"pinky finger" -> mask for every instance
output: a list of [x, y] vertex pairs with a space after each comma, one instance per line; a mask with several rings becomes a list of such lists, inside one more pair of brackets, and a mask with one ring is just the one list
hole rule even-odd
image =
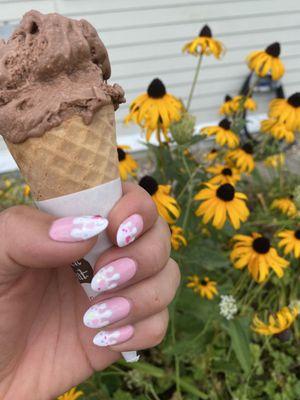
[[140, 350], [154, 347], [161, 343], [166, 333], [168, 324], [169, 317], [168, 310], [166, 309], [161, 312], [141, 321], [137, 322], [134, 326], [129, 325], [109, 331], [102, 331], [97, 334], [94, 339], [94, 344], [103, 347], [109, 346], [110, 349], [117, 352], [124, 352], [133, 350]]

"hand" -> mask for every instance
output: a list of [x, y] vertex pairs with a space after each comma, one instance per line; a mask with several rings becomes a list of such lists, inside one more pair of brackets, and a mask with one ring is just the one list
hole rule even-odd
[[[90, 303], [69, 265], [87, 254], [94, 245], [97, 237], [79, 241], [78, 235], [70, 235], [70, 220], [58, 220], [49, 215], [25, 206], [15, 207], [0, 213], [0, 398], [4, 400], [50, 400], [87, 378], [95, 371], [102, 370], [120, 358], [120, 351], [145, 349], [157, 345], [164, 337], [168, 321], [167, 307], [174, 297], [180, 278], [177, 264], [169, 258], [170, 252], [169, 228], [157, 215], [156, 208], [149, 195], [141, 188], [132, 184], [125, 184], [123, 197], [111, 211], [107, 231], [114, 246], [101, 255], [96, 265], [96, 272], [108, 265], [114, 267], [103, 274], [103, 270], [93, 278], [93, 287], [101, 291], [92, 304], [106, 303], [91, 310]], [[118, 232], [120, 225], [131, 215], [137, 230], [131, 230], [131, 236]], [[94, 336], [101, 330], [95, 327], [105, 324], [106, 335]], [[112, 281], [104, 277], [115, 276]]]

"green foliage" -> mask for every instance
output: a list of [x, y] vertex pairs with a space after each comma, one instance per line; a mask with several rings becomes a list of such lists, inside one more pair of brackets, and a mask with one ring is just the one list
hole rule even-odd
[[[294, 321], [286, 338], [274, 335], [267, 337], [254, 333], [251, 329], [251, 321], [255, 312], [261, 316], [274, 312], [300, 299], [300, 287], [299, 260], [287, 255], [290, 265], [280, 280], [273, 272], [264, 283], [258, 284], [251, 277], [247, 270], [243, 271], [234, 268], [229, 256], [232, 249], [232, 237], [237, 233], [228, 221], [220, 231], [194, 215], [199, 203], [193, 198], [213, 176], [207, 172], [207, 167], [215, 164], [228, 162], [226, 156], [228, 149], [223, 147], [218, 149], [218, 158], [214, 161], [205, 161], [204, 156], [203, 136], [198, 134], [191, 137], [194, 121], [192, 116], [171, 126], [172, 136], [168, 142], [157, 145], [147, 143], [147, 157], [154, 161], [155, 168], [152, 175], [160, 185], [171, 185], [172, 195], [180, 206], [181, 214], [176, 223], [182, 230], [188, 244], [171, 253], [179, 265], [182, 273], [182, 282], [175, 300], [170, 307], [170, 328], [164, 341], [158, 348], [142, 352], [142, 360], [134, 365], [121, 361], [102, 372], [98, 372], [78, 386], [84, 393], [82, 400], [110, 399], [117, 400], [195, 400], [199, 399], [218, 400], [299, 400], [300, 394], [299, 321]], [[245, 132], [246, 116], [242, 108], [253, 91], [251, 86], [247, 95], [242, 98], [239, 109], [231, 116], [232, 128], [242, 144], [249, 141], [253, 144], [256, 167], [251, 175], [242, 174], [242, 180], [236, 184], [236, 191], [247, 194], [250, 216], [238, 232], [247, 236], [256, 231], [268, 237], [280, 256], [284, 254], [278, 247], [277, 233], [284, 229], [299, 229], [299, 212], [292, 218], [270, 208], [274, 199], [294, 194], [298, 209], [300, 202], [300, 180], [298, 175], [293, 175], [286, 166], [278, 165], [269, 170], [262, 164], [266, 157], [289, 151], [283, 140], [277, 141], [270, 135], [258, 133], [252, 137]], [[24, 191], [24, 183], [14, 175], [8, 180], [3, 176], [0, 188], [0, 203], [2, 209], [15, 204], [30, 203], [30, 198]], [[198, 276], [200, 282], [206, 277], [215, 282], [219, 293], [209, 300], [199, 292], [186, 287], [192, 274]], [[224, 311], [221, 315], [220, 296], [232, 296], [237, 304], [237, 312], [230, 317]], [[191, 93], [195, 87], [200, 67], [199, 61]], [[208, 140], [205, 148], [212, 147], [212, 143]], [[161, 122], [158, 118], [158, 133], [161, 128]]]

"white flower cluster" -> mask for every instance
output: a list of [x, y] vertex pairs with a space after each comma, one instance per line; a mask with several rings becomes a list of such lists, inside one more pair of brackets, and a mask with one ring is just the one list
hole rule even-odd
[[236, 301], [232, 295], [221, 295], [221, 301], [219, 304], [220, 310], [220, 314], [225, 318], [228, 320], [229, 320], [233, 319], [234, 315], [238, 312]]

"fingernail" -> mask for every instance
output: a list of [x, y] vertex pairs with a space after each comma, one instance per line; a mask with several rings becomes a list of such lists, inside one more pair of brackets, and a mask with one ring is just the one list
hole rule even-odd
[[136, 262], [129, 258], [124, 258], [113, 261], [100, 269], [95, 275], [92, 280], [91, 285], [92, 289], [97, 292], [102, 293], [117, 287], [121, 285], [131, 279], [135, 275], [137, 268]]
[[133, 242], [142, 231], [143, 229], [143, 221], [142, 217], [138, 214], [133, 214], [124, 221], [123, 222], [119, 227], [118, 231], [117, 232], [117, 243], [119, 247], [123, 247]]
[[129, 314], [131, 307], [130, 302], [124, 298], [120, 297], [116, 297], [100, 303], [94, 305], [88, 309], [83, 318], [83, 321], [86, 326], [92, 328], [101, 328], [108, 325], [118, 321], [124, 318]]
[[125, 342], [131, 338], [133, 336], [134, 330], [133, 326], [129, 325], [127, 325], [116, 330], [106, 331], [102, 331], [97, 334], [93, 339], [93, 343], [98, 346], [103, 347], [109, 346]]
[[92, 237], [97, 235], [104, 230], [105, 230], [108, 225], [108, 220], [98, 215], [93, 216], [67, 217], [61, 218], [54, 221], [50, 229], [49, 234], [52, 239], [56, 241], [70, 242], [74, 242], [86, 240]]

